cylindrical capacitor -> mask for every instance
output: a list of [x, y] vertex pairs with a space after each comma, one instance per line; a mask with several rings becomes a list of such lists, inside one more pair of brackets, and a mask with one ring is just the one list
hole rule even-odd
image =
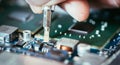
[[29, 30], [24, 30], [23, 33], [23, 40], [26, 42], [31, 40], [31, 31]]

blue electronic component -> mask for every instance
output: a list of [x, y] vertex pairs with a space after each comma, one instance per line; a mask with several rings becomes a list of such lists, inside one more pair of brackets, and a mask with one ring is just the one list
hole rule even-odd
[[119, 47], [120, 45], [120, 32], [116, 34], [113, 38], [114, 39], [111, 39], [109, 43], [104, 47], [106, 48], [103, 48], [103, 51], [107, 52], [107, 54], [109, 57], [114, 54], [114, 53], [120, 49]]
[[108, 49], [112, 46], [113, 47], [120, 44], [120, 32], [116, 34], [113, 38], [114, 39], [111, 39], [109, 43], [105, 46], [105, 49]]

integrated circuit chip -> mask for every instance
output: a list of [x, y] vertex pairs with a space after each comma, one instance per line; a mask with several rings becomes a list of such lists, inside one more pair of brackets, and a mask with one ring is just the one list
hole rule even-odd
[[9, 14], [9, 18], [14, 19], [18, 21], [25, 22], [31, 21], [34, 17], [34, 15], [32, 13], [19, 11], [14, 11]]
[[78, 22], [74, 24], [69, 28], [69, 31], [71, 31], [75, 33], [82, 34], [87, 34], [93, 31], [95, 27], [91, 24], [90, 23], [82, 22]]

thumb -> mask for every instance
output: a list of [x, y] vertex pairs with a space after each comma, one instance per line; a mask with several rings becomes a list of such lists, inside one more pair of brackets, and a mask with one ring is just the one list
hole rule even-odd
[[42, 12], [42, 8], [44, 8], [44, 6], [49, 6], [60, 3], [65, 1], [67, 0], [43, 0], [45, 1], [41, 0], [26, 0], [26, 1], [30, 6], [33, 12], [37, 14], [41, 14]]
[[79, 21], [83, 21], [87, 19], [89, 15], [89, 6], [87, 0], [69, 0], [65, 1], [65, 2], [61, 4], [61, 7], [67, 11], [72, 17]]

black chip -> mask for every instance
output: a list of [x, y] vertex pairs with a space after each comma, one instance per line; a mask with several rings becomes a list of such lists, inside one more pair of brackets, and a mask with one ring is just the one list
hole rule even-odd
[[69, 31], [74, 32], [80, 34], [87, 34], [93, 31], [95, 27], [93, 27], [95, 26], [91, 24], [86, 22], [78, 22], [74, 24], [69, 28]]

